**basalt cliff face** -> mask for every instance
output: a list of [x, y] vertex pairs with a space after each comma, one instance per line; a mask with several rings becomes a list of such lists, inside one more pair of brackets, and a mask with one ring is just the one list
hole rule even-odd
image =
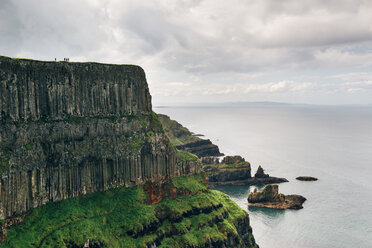
[[152, 112], [151, 100], [144, 72], [140, 67], [129, 65], [112, 65], [93, 63], [46, 62], [27, 60], [22, 60], [0, 57], [0, 219], [18, 214], [47, 203], [122, 186], [130, 186], [182, 175], [199, 173], [201, 169], [199, 161], [187, 163], [177, 161], [177, 153], [166, 136], [156, 114]]

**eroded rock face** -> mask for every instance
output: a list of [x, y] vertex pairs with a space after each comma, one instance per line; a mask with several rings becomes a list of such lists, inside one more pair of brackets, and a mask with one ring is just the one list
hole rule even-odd
[[90, 63], [45, 62], [26, 60], [16, 60], [0, 56], [0, 219], [18, 214], [47, 203], [121, 186], [129, 186], [176, 176], [201, 172], [200, 163], [189, 164], [177, 161], [177, 153], [170, 144], [156, 115], [151, 110], [151, 98], [143, 70], [139, 66], [113, 65]]

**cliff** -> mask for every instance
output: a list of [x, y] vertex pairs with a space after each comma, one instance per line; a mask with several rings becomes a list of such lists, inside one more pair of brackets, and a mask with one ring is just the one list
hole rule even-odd
[[162, 114], [158, 114], [160, 120], [164, 128], [166, 134], [170, 140], [176, 147], [177, 149], [192, 153], [196, 155], [200, 158], [210, 156], [222, 156], [225, 154], [220, 153], [218, 146], [214, 144], [209, 140], [202, 139], [190, 132], [187, 128], [182, 126], [181, 124], [174, 120], [170, 119], [170, 117]]
[[0, 212], [1, 219], [21, 213], [44, 204], [121, 186], [130, 186], [200, 171], [199, 162], [187, 163], [177, 162], [177, 152], [169, 142], [156, 115], [151, 109], [151, 100], [144, 72], [140, 67], [129, 65], [113, 65], [90, 63], [45, 62], [29, 60], [23, 60], [0, 57]]

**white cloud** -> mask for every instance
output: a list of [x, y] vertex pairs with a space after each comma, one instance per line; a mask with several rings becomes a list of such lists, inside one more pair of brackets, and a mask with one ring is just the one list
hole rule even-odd
[[[82, 61], [92, 60], [102, 62], [140, 64], [148, 73], [151, 90], [155, 98], [188, 94], [191, 101], [192, 94], [209, 95], [231, 95], [231, 100], [235, 99], [234, 94], [262, 93], [269, 96], [297, 92], [315, 92], [319, 89], [327, 89], [327, 92], [345, 92], [345, 82], [365, 82], [372, 78], [354, 79], [347, 80], [345, 75], [358, 71], [371, 71], [372, 59], [372, 1], [360, 0], [331, 0], [327, 1], [315, 0], [309, 1], [287, 0], [283, 1], [273, 0], [250, 1], [240, 0], [186, 0], [178, 1], [164, 0], [146, 1], [124, 0], [69, 0], [61, 1], [33, 0], [3, 0], [0, 6], [0, 54], [18, 57], [31, 57], [37, 59], [50, 59], [67, 57]], [[330, 78], [334, 71], [342, 72], [343, 76]], [[168, 82], [184, 82], [190, 85], [175, 85]], [[314, 77], [318, 77], [320, 81], [310, 80]], [[357, 93], [362, 90], [352, 90]], [[280, 75], [276, 79], [273, 75]]]

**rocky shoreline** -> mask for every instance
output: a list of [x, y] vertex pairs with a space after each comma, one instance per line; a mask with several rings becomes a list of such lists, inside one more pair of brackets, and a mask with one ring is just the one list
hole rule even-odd
[[208, 174], [209, 180], [209, 184], [212, 186], [227, 186], [260, 185], [288, 182], [287, 178], [272, 177], [264, 173], [264, 169], [260, 165], [257, 170], [253, 178], [251, 174], [251, 164], [239, 155], [223, 157], [221, 161], [219, 157], [223, 156], [224, 154], [220, 152], [219, 148], [208, 139], [200, 139], [201, 134], [196, 135], [176, 121], [171, 119], [168, 115], [158, 114], [159, 119], [163, 126], [165, 132], [171, 143], [175, 145], [178, 150], [185, 151], [194, 154], [201, 159], [203, 171]]
[[285, 178], [270, 177], [266, 178], [257, 178], [254, 177], [243, 180], [226, 181], [222, 182], [209, 182], [209, 185], [214, 186], [242, 186], [259, 185], [263, 185], [277, 183], [279, 183], [290, 182]]

